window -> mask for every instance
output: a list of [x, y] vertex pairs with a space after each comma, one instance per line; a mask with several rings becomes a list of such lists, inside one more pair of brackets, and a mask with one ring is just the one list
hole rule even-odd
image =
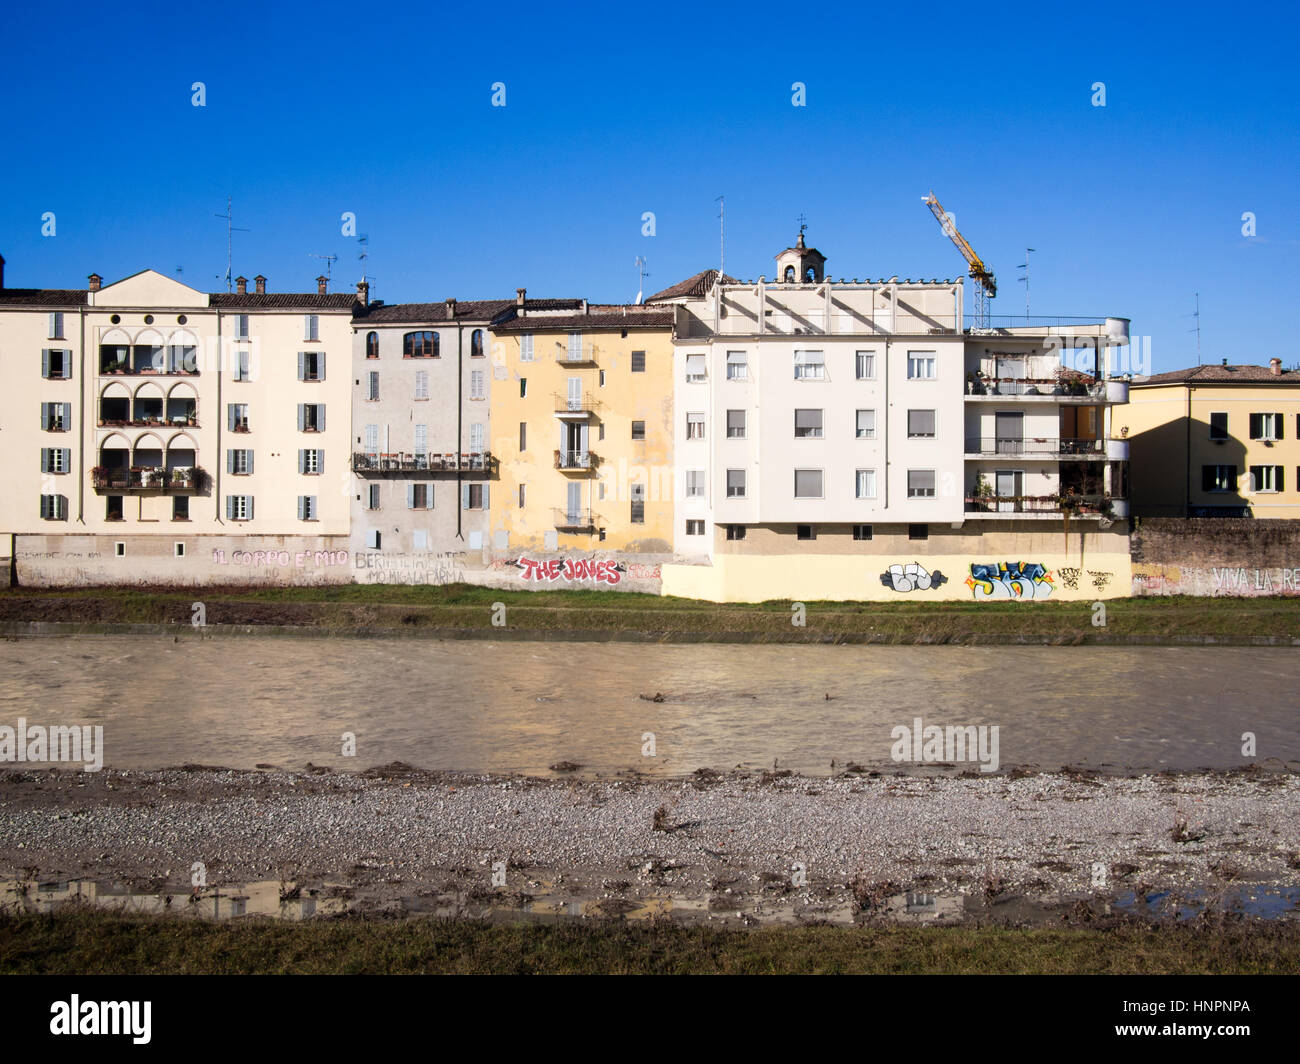
[[428, 452], [427, 438], [428, 436], [428, 428], [427, 424], [416, 424], [414, 427], [414, 453], [419, 456], [425, 456]]
[[1228, 491], [1236, 491], [1238, 475], [1236, 465], [1202, 465], [1202, 490], [1207, 492]]
[[235, 340], [249, 340], [249, 314], [239, 314], [235, 316]]
[[367, 391], [367, 401], [377, 401], [379, 398], [379, 374], [376, 370], [368, 372]]
[[299, 473], [306, 475], [320, 475], [324, 473], [324, 451], [320, 449], [300, 449], [298, 453]]
[[521, 453], [527, 450], [527, 423], [522, 421], [519, 425], [519, 441], [518, 448]]
[[[417, 371], [414, 380], [414, 400], [429, 400], [429, 376], [427, 371]], [[376, 391], [377, 389], [377, 379], [376, 381]]]
[[794, 474], [794, 498], [801, 498], [818, 499], [823, 497], [823, 471], [819, 469], [795, 469]]
[[367, 485], [366, 509], [371, 510], [376, 510], [380, 509], [380, 486], [378, 483]]
[[365, 358], [373, 360], [379, 358], [379, 340], [377, 332], [371, 331], [366, 335], [365, 344]]
[[726, 540], [733, 541], [744, 540], [746, 535], [746, 526], [737, 524], [728, 524], [726, 527]]
[[474, 329], [471, 334], [470, 357], [484, 357], [484, 335], [482, 329]]
[[45, 520], [66, 520], [67, 514], [67, 501], [65, 496], [54, 494], [42, 494], [40, 498], [40, 517]]
[[407, 509], [431, 509], [434, 505], [434, 496], [433, 485], [429, 483], [407, 483]]
[[909, 540], [928, 540], [928, 524], [909, 524], [908, 529], [908, 534]]
[[41, 472], [46, 473], [64, 474], [70, 471], [70, 460], [71, 450], [67, 448], [41, 448]]
[[43, 430], [56, 432], [69, 431], [71, 426], [71, 403], [58, 403], [46, 402], [41, 404], [41, 425]]
[[242, 349], [235, 352], [234, 381], [246, 382], [251, 380], [250, 361], [250, 352]]
[[570, 332], [568, 335], [568, 343], [566, 355], [567, 359], [573, 361], [578, 361], [582, 360], [582, 332]]
[[298, 404], [298, 430], [302, 432], [323, 432], [325, 428], [325, 404]]
[[198, 373], [197, 351], [195, 347], [183, 345], [172, 345], [167, 348], [167, 365], [169, 373], [178, 374], [182, 373], [193, 374]]
[[71, 351], [59, 349], [44, 349], [42, 353], [42, 377], [46, 379], [70, 379], [72, 375], [72, 368]]
[[484, 448], [485, 426], [481, 423], [471, 423], [469, 427], [470, 431], [469, 442], [469, 446], [470, 452], [477, 454], [484, 452]]
[[726, 380], [748, 381], [748, 374], [747, 353], [743, 351], [728, 351], [726, 358]]
[[240, 404], [232, 403], [227, 405], [227, 429], [232, 432], [249, 432], [249, 421], [248, 404]]
[[798, 540], [805, 541], [816, 540], [816, 534], [814, 526], [810, 524], [798, 524], [796, 527], [796, 536]]
[[645, 421], [641, 420], [633, 420], [631, 423], [631, 439], [635, 441], [644, 441], [646, 437]]
[[727, 469], [726, 474], [726, 490], [727, 498], [746, 498], [746, 471], [742, 469]]
[[907, 434], [909, 438], [935, 438], [935, 410], [916, 409], [916, 410], [908, 410], [907, 419]]
[[646, 354], [644, 350], [635, 350], [631, 352], [631, 372], [636, 373], [641, 373], [645, 372], [646, 362]]
[[[114, 543], [114, 557], [124, 557], [126, 554], [126, 544], [122, 541], [118, 541]], [[146, 316], [146, 320], [149, 320], [149, 316]]]
[[823, 411], [819, 409], [796, 409], [794, 413], [794, 432], [795, 438], [823, 438]]
[[1258, 465], [1250, 467], [1251, 484], [1253, 492], [1269, 493], [1284, 491], [1284, 468], [1279, 465]]
[[606, 372], [603, 368], [598, 371], [598, 386], [603, 388], [606, 383]]
[[534, 361], [533, 333], [525, 333], [520, 335], [520, 361]]
[[701, 354], [688, 354], [685, 359], [686, 367], [686, 383], [704, 383], [707, 378], [705, 355]]
[[855, 475], [856, 499], [871, 499], [876, 497], [876, 475], [873, 469], [858, 469]]
[[853, 539], [856, 541], [869, 541], [873, 539], [873, 527], [869, 524], [855, 524], [853, 527]]
[[377, 550], [381, 549], [382, 539], [382, 535], [379, 530], [369, 529], [366, 533], [366, 545], [368, 549]]
[[869, 380], [875, 378], [875, 352], [857, 351], [855, 358], [855, 372], [857, 380]]
[[325, 353], [312, 351], [310, 352], [300, 352], [298, 356], [298, 380], [303, 381], [320, 381], [325, 379]]
[[520, 378], [520, 398], [525, 398], [527, 395], [527, 378]]
[[927, 498], [935, 496], [935, 470], [908, 470], [907, 477], [907, 493], [909, 498]]
[[686, 437], [688, 440], [705, 438], [705, 416], [703, 412], [688, 412], [686, 416]]
[[704, 535], [705, 530], [704, 528], [705, 522], [701, 519], [688, 519], [686, 522], [686, 534], [694, 536], [699, 535]]
[[485, 397], [485, 374], [483, 370], [472, 370], [470, 376], [470, 391], [469, 398], [472, 400], [483, 400]]
[[304, 341], [317, 341], [319, 338], [319, 321], [317, 315], [304, 315]]
[[64, 339], [64, 312], [54, 312], [49, 314], [49, 322], [48, 339]]
[[189, 521], [189, 496], [181, 495], [173, 497], [172, 504], [173, 513], [172, 517], [173, 521]]
[[914, 353], [908, 353], [907, 374], [909, 380], [930, 380], [936, 378], [936, 360], [934, 354]]
[[646, 490], [646, 486], [641, 483], [632, 483], [630, 487], [631, 498], [630, 505], [630, 523], [644, 523]]
[[489, 488], [487, 484], [462, 484], [462, 508], [480, 510], [487, 509], [489, 505]]
[[686, 474], [685, 491], [687, 498], [700, 497], [705, 497], [705, 470], [688, 470]]
[[1215, 412], [1210, 414], [1209, 439], [1214, 440], [1226, 440], [1228, 437], [1228, 416], [1227, 412]]
[[315, 521], [319, 519], [317, 500], [317, 496], [302, 495], [298, 497], [298, 519], [302, 521]]
[[794, 379], [799, 380], [822, 380], [826, 379], [824, 355], [822, 351], [807, 351], [795, 350], [794, 355]]
[[875, 410], [856, 410], [856, 419], [855, 435], [857, 439], [875, 439]]
[[374, 424], [367, 424], [364, 430], [364, 445], [366, 453], [372, 455], [378, 453], [379, 445], [379, 426]]
[[420, 358], [439, 357], [439, 334], [432, 331], [418, 331], [404, 334], [403, 341], [403, 358]]
[[249, 495], [228, 495], [226, 499], [226, 519], [233, 521], [247, 521], [253, 518], [253, 497]]
[[227, 449], [226, 473], [233, 475], [252, 475], [254, 467], [254, 452], [249, 449]]
[[741, 409], [727, 411], [726, 436], [730, 439], [746, 439], [746, 411]]
[[1250, 413], [1249, 418], [1249, 433], [1252, 440], [1270, 441], [1282, 439], [1282, 415], [1278, 413]]

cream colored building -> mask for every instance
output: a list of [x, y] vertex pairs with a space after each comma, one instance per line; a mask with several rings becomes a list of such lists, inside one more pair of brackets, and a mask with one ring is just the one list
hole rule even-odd
[[92, 274], [86, 290], [13, 289], [0, 285], [0, 351], [9, 385], [0, 396], [0, 425], [7, 460], [0, 475], [0, 506], [17, 577], [23, 583], [298, 581], [348, 580], [350, 377], [352, 294], [329, 294], [321, 277], [315, 293], [270, 293], [260, 276], [252, 293], [242, 277], [236, 293], [203, 293], [151, 269], [107, 285]]

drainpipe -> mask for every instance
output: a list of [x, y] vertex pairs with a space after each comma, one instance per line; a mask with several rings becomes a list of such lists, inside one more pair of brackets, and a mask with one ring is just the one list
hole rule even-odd
[[461, 467], [460, 452], [463, 436], [463, 362], [462, 327], [457, 326], [457, 395], [458, 405], [457, 412], [456, 467], [457, 473], [456, 484], [457, 488], [455, 502], [457, 518], [457, 529], [456, 538], [463, 541], [463, 471]]
[[883, 376], [884, 396], [884, 404], [882, 426], [884, 432], [882, 454], [884, 468], [883, 473], [883, 509], [888, 510], [889, 502], [890, 467], [889, 456], [890, 416], [889, 396], [890, 367], [890, 347], [891, 341], [887, 339], [885, 344], [881, 370]]
[[78, 524], [84, 524], [85, 475], [84, 460], [86, 423], [85, 402], [85, 392], [87, 385], [85, 351], [85, 309], [84, 305], [78, 309], [79, 323], [79, 371], [81, 375], [78, 382], [80, 413], [79, 419], [78, 460], [78, 467], [80, 474], [78, 478]]
[[1192, 394], [1193, 386], [1189, 381], [1187, 389], [1187, 401], [1185, 421], [1186, 429], [1185, 454], [1183, 464], [1185, 468], [1185, 493], [1184, 518], [1190, 517], [1190, 485], [1191, 481], [1190, 462], [1191, 413], [1192, 407]]
[[224, 365], [222, 341], [222, 315], [218, 309], [216, 316], [217, 336], [217, 370], [216, 451], [210, 462], [213, 468], [214, 501], [215, 517], [217, 523], [224, 524], [220, 502], [221, 476], [223, 465], [221, 458], [222, 431], [223, 421], [220, 415], [222, 407]]

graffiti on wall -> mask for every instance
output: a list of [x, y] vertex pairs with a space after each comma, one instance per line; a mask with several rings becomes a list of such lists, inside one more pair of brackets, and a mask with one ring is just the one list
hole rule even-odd
[[1254, 567], [1226, 566], [1205, 568], [1147, 563], [1134, 563], [1131, 592], [1136, 596], [1163, 595], [1182, 595], [1248, 597], [1280, 595], [1300, 595], [1300, 568]]
[[441, 585], [465, 581], [464, 551], [451, 552], [417, 552], [413, 553], [391, 552], [362, 552], [355, 555], [355, 566], [358, 582], [373, 583], [415, 585]]
[[238, 550], [230, 552], [229, 559], [225, 550], [214, 548], [212, 552], [212, 564], [298, 569], [346, 566], [349, 560], [349, 552], [345, 550], [332, 551], [318, 550], [313, 551], [263, 550]]
[[492, 568], [517, 568], [523, 581], [551, 583], [562, 581], [615, 585], [624, 580], [661, 580], [661, 566], [629, 562], [625, 563], [609, 559], [572, 558], [532, 559], [522, 556], [516, 559], [498, 559], [491, 563]]
[[1070, 590], [1079, 590], [1082, 582], [1086, 576], [1086, 582], [1098, 591], [1104, 591], [1114, 576], [1113, 572], [1085, 570], [1077, 567], [1059, 567], [1056, 572], [1064, 587]]
[[904, 564], [894, 563], [880, 576], [881, 584], [897, 592], [910, 592], [914, 590], [926, 590], [939, 587], [949, 579], [938, 570], [929, 572], [918, 562]]
[[1052, 574], [1041, 563], [1003, 562], [987, 564], [971, 563], [970, 575], [965, 581], [976, 600], [1002, 599], [1017, 601], [1048, 598], [1053, 590]]

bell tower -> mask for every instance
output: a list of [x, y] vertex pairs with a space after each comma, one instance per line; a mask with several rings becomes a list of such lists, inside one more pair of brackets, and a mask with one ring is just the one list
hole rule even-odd
[[800, 230], [795, 246], [786, 249], [776, 256], [777, 268], [776, 276], [778, 283], [819, 283], [823, 280], [825, 257], [817, 249], [806, 247], [804, 233], [807, 226], [801, 221]]

